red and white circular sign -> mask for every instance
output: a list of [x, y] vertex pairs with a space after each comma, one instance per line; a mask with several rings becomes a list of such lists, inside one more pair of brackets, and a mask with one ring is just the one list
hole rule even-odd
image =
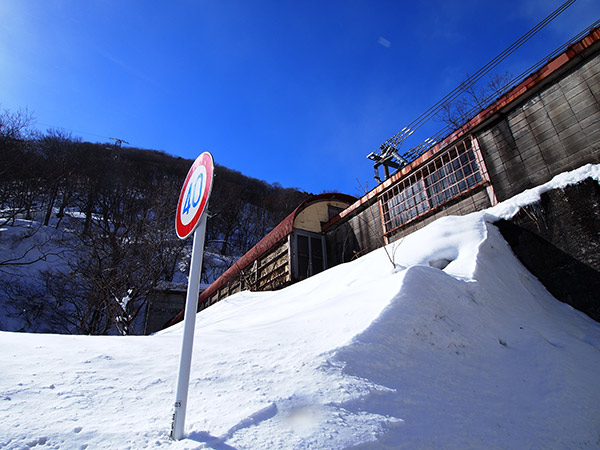
[[184, 239], [194, 232], [199, 223], [199, 221], [205, 211], [211, 193], [214, 168], [214, 164], [212, 156], [209, 152], [203, 152], [195, 161], [189, 171], [183, 185], [177, 206], [176, 219], [176, 233], [180, 239]]

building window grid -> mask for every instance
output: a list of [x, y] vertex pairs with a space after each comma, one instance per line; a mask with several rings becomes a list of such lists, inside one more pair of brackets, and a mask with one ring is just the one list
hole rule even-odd
[[482, 183], [483, 179], [470, 138], [455, 145], [419, 170], [402, 180], [382, 195], [381, 200], [385, 233], [386, 234], [468, 191]]

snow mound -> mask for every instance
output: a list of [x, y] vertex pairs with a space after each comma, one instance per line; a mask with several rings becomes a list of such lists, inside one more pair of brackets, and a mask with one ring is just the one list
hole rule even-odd
[[[600, 446], [600, 401], [600, 324], [555, 299], [516, 259], [491, 221], [512, 212], [519, 199], [484, 212], [439, 220], [387, 248], [396, 265], [392, 265], [382, 249], [277, 292], [236, 294], [198, 314], [186, 426], [186, 439], [175, 442], [168, 439], [181, 337], [181, 324], [150, 337], [91, 337], [0, 333], [0, 413], [3, 417], [0, 433], [0, 448], [188, 449], [421, 448], [572, 448]], [[577, 178], [589, 176], [590, 167]]]
[[366, 331], [356, 337], [350, 345], [338, 351], [334, 358], [344, 364], [345, 373], [393, 390], [382, 393], [375, 391], [359, 399], [348, 409], [402, 419], [401, 426], [394, 422], [374, 441], [358, 448], [575, 448], [599, 445], [600, 390], [596, 381], [600, 368], [600, 326], [583, 314], [555, 300], [538, 281], [517, 262], [496, 228], [486, 223], [488, 236], [480, 243], [473, 280], [461, 280], [437, 269], [421, 265], [407, 269], [401, 291]]

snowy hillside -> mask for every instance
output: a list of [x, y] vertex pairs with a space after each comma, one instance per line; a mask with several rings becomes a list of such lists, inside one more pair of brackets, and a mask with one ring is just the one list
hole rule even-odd
[[133, 449], [166, 448], [170, 449], [421, 448], [591, 448], [600, 447], [600, 324], [555, 299], [516, 259], [492, 223], [499, 217], [509, 217], [522, 205], [536, 200], [540, 192], [591, 176], [600, 181], [600, 166], [587, 166], [488, 210], [464, 217], [445, 217], [388, 248], [397, 266], [393, 267], [382, 248], [354, 262], [336, 267], [286, 289], [270, 293], [241, 293], [198, 313], [186, 427], [186, 439], [175, 442], [168, 439], [181, 339], [181, 324], [151, 337], [103, 337], [0, 333], [0, 449]]

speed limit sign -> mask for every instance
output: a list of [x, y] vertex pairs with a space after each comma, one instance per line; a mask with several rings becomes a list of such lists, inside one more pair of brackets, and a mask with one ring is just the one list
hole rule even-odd
[[180, 239], [185, 239], [192, 233], [198, 225], [200, 219], [206, 208], [211, 193], [214, 165], [212, 155], [207, 152], [203, 152], [195, 161], [189, 171], [183, 185], [177, 206], [176, 219], [176, 233]]
[[183, 438], [190, 376], [193, 345], [193, 340], [198, 300], [200, 279], [207, 219], [206, 210], [211, 192], [214, 167], [212, 155], [205, 151], [195, 161], [189, 171], [183, 185], [177, 206], [176, 219], [176, 232], [179, 238], [184, 239], [194, 233], [186, 298], [181, 352], [175, 400], [171, 427], [171, 438], [178, 440]]

